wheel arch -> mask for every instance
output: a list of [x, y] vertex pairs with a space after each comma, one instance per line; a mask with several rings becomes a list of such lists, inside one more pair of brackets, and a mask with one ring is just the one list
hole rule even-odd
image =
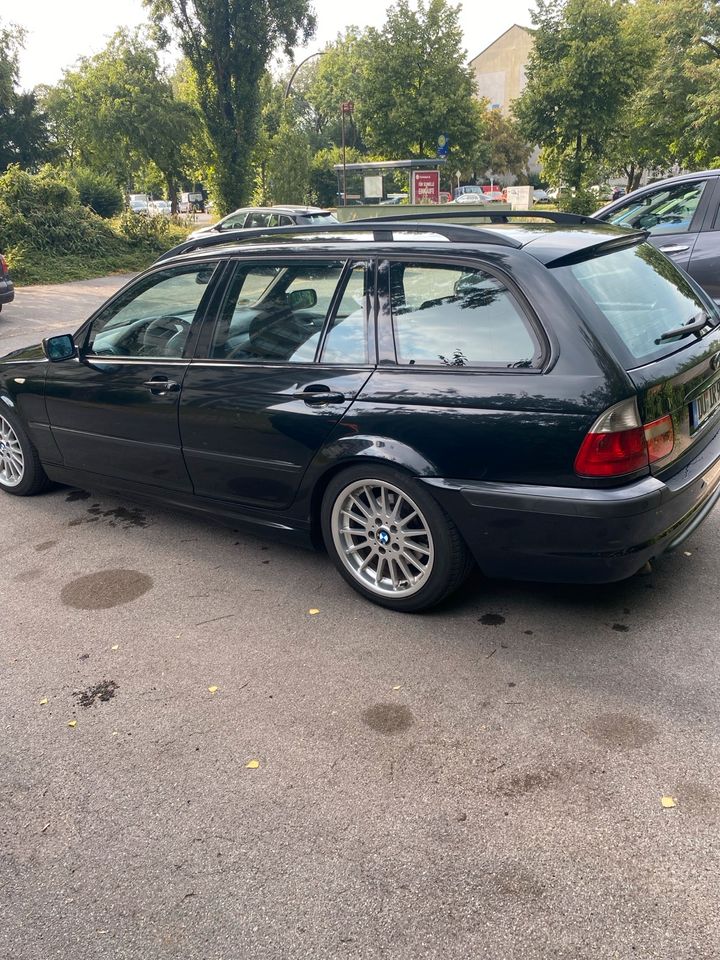
[[309, 513], [313, 545], [322, 549], [323, 541], [321, 530], [321, 508], [325, 492], [332, 479], [345, 470], [364, 464], [391, 467], [414, 478], [437, 476], [437, 469], [428, 459], [407, 444], [388, 438], [361, 436], [352, 436], [335, 441], [321, 450], [315, 462], [315, 468], [308, 479]]

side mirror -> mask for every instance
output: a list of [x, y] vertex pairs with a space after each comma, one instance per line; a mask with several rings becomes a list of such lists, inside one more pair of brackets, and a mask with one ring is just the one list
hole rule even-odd
[[314, 289], [309, 288], [291, 291], [287, 296], [287, 304], [291, 311], [312, 309], [317, 303], [317, 294]]
[[44, 353], [48, 360], [52, 362], [60, 362], [77, 356], [78, 352], [73, 339], [72, 335], [60, 335], [47, 338], [42, 341], [42, 345]]

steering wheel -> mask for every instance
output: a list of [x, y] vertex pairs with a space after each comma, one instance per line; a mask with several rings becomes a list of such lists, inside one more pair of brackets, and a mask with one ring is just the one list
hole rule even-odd
[[169, 315], [152, 320], [145, 329], [142, 342], [142, 354], [151, 356], [157, 354], [168, 356], [174, 352], [169, 346], [176, 343], [183, 344], [189, 332], [191, 325], [190, 321], [177, 316]]

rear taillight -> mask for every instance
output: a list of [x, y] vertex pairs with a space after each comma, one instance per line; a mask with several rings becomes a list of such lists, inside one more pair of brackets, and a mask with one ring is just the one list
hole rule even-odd
[[580, 476], [596, 478], [612, 478], [634, 473], [667, 456], [672, 452], [674, 441], [672, 420], [669, 415], [647, 424], [641, 423], [635, 399], [631, 398], [610, 408], [597, 419], [584, 439], [575, 461], [575, 472]]

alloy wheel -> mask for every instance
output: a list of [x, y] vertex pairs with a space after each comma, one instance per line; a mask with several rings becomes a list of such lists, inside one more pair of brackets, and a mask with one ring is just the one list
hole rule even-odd
[[358, 582], [375, 593], [393, 597], [410, 596], [422, 588], [431, 574], [435, 560], [435, 549], [429, 525], [418, 505], [398, 487], [386, 481], [368, 479], [353, 482], [343, 489], [335, 500], [331, 517], [333, 543], [344, 564]]
[[25, 474], [24, 463], [24, 458], [21, 445], [16, 433], [7, 419], [0, 415], [0, 483], [8, 487], [15, 487], [21, 483]]

